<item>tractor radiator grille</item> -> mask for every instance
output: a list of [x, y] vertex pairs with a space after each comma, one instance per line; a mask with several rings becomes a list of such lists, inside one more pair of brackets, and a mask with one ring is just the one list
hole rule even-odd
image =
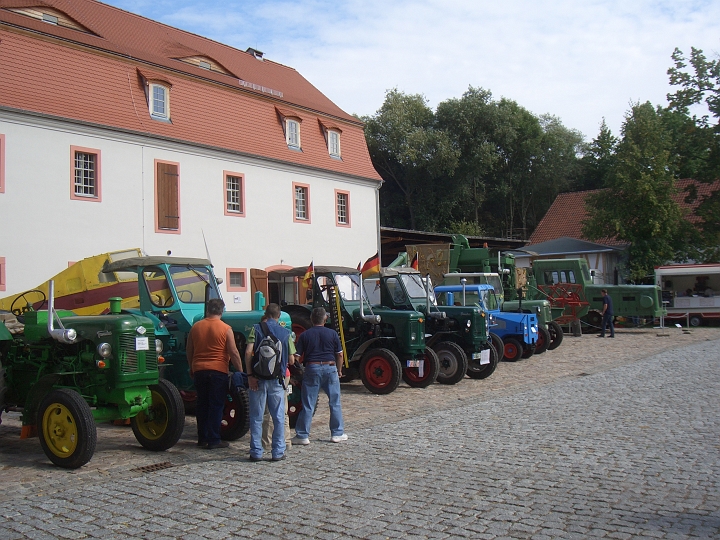
[[138, 359], [140, 355], [144, 355], [145, 361], [145, 371], [157, 371], [157, 354], [155, 350], [155, 338], [153, 333], [148, 333], [144, 336], [148, 338], [150, 350], [140, 351], [136, 351], [136, 336], [124, 334], [120, 336], [119, 344], [121, 349], [120, 353], [121, 369], [122, 373], [136, 373], [139, 371], [138, 364]]

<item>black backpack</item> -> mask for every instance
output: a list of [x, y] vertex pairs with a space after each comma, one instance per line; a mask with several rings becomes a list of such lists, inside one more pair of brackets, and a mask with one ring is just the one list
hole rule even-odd
[[282, 344], [271, 332], [266, 322], [260, 323], [264, 336], [257, 344], [253, 355], [252, 364], [252, 374], [261, 379], [271, 380], [280, 378], [281, 374], [282, 352]]

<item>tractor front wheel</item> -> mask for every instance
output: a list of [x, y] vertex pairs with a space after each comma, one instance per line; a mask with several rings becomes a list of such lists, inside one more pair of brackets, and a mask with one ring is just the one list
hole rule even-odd
[[161, 378], [156, 385], [150, 386], [152, 403], [148, 409], [139, 413], [131, 419], [131, 425], [136, 439], [143, 447], [153, 451], [164, 451], [175, 445], [183, 433], [185, 419], [183, 402], [179, 392], [173, 384]]
[[523, 352], [523, 347], [521, 343], [517, 340], [513, 338], [504, 338], [504, 360], [508, 361], [513, 362], [520, 360], [522, 356]]
[[228, 441], [234, 441], [244, 436], [249, 430], [249, 397], [248, 392], [245, 388], [237, 387], [231, 384], [226, 397], [220, 429], [220, 439]]
[[550, 321], [548, 324], [548, 330], [550, 334], [550, 343], [548, 346], [548, 350], [554, 350], [562, 344], [564, 334], [561, 326], [555, 321]]
[[407, 360], [402, 372], [402, 378], [409, 386], [419, 388], [426, 388], [437, 380], [438, 375], [440, 368], [440, 362], [437, 355], [433, 349], [426, 347], [423, 356], [419, 361], [422, 368], [418, 367], [407, 367]]
[[492, 343], [499, 357], [499, 360], [502, 360], [504, 355], [503, 350], [504, 352], [504, 344], [502, 339], [496, 334], [491, 332], [489, 335]]
[[451, 341], [443, 341], [434, 345], [433, 348], [439, 359], [440, 367], [436, 382], [449, 385], [455, 384], [464, 378], [468, 368], [468, 358], [463, 349], [457, 344]]
[[479, 360], [473, 360], [469, 361], [467, 373], [470, 378], [477, 379], [484, 379], [490, 376], [495, 371], [500, 359], [498, 351], [492, 342], [489, 343], [490, 361], [488, 364], [481, 365]]
[[394, 391], [399, 384], [402, 370], [400, 362], [396, 355], [388, 349], [382, 348], [368, 350], [363, 356], [360, 365], [360, 372], [362, 381], [364, 385], [371, 393], [378, 394], [388, 394]]
[[64, 468], [75, 469], [86, 464], [92, 457], [96, 448], [97, 438], [96, 426], [90, 408], [85, 400], [76, 391], [64, 388], [51, 391], [43, 400], [38, 410], [37, 423], [40, 429], [39, 437], [43, 451], [53, 464]]

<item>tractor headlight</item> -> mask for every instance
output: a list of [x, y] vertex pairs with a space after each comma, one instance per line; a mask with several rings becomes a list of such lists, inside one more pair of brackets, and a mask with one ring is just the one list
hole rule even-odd
[[73, 343], [77, 338], [77, 332], [75, 329], [69, 328], [71, 329], [66, 329], [64, 333], [64, 336], [67, 341], [67, 343]]
[[110, 344], [108, 343], [102, 343], [98, 345], [97, 350], [98, 354], [103, 358], [107, 358], [111, 356], [112, 352], [112, 348]]
[[411, 336], [411, 341], [416, 341], [417, 337], [416, 333], [414, 332], [412, 332], [410, 338]]
[[161, 354], [163, 350], [163, 344], [161, 340], [156, 338], [155, 343], [156, 354]]
[[466, 327], [469, 328], [471, 327], [471, 320], [468, 319], [466, 322]]

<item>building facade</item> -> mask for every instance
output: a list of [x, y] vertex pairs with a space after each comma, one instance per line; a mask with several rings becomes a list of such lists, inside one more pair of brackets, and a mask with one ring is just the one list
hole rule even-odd
[[18, 0], [0, 0], [0, 214], [0, 289], [10, 294], [33, 288], [78, 259], [112, 251], [138, 247], [148, 254], [211, 258], [229, 309], [250, 309], [250, 269], [268, 270], [314, 263], [353, 266], [378, 251], [379, 241], [378, 190], [382, 181], [370, 162], [361, 122], [340, 109], [293, 69], [271, 61], [255, 50], [241, 51], [91, 0], [43, 0], [42, 4]]

